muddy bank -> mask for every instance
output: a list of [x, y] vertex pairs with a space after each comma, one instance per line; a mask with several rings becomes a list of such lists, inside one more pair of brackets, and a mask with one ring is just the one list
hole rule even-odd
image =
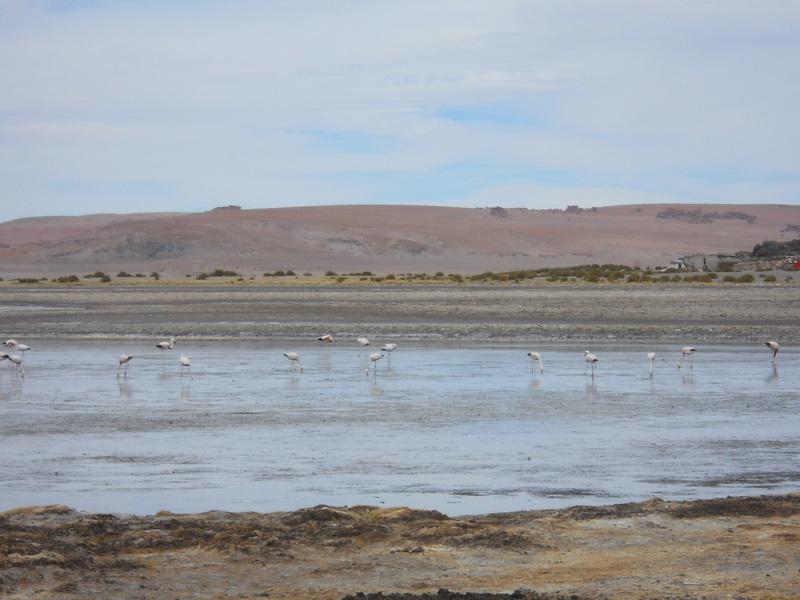
[[539, 286], [331, 287], [261, 287], [232, 285], [199, 287], [164, 286], [96, 288], [0, 288], [0, 331], [26, 337], [158, 337], [266, 339], [317, 337], [321, 331], [349, 338], [368, 332], [377, 337], [414, 340], [515, 341], [607, 341], [612, 340], [682, 342], [761, 342], [765, 336], [788, 343], [800, 342], [800, 324], [795, 317], [800, 309], [800, 286], [711, 286], [665, 285], [639, 286]]
[[800, 574], [797, 547], [800, 537], [800, 494], [685, 502], [650, 501], [603, 507], [512, 513], [452, 518], [438, 512], [365, 506], [345, 508], [322, 506], [285, 513], [209, 513], [182, 515], [163, 512], [150, 517], [79, 513], [65, 506], [20, 508], [0, 514], [0, 594], [10, 598], [48, 597], [69, 598], [344, 598], [376, 598], [377, 592], [400, 594], [388, 598], [633, 598], [796, 598]]

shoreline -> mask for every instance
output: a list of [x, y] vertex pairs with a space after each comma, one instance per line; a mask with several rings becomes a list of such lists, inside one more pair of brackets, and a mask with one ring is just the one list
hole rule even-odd
[[379, 592], [434, 593], [441, 588], [460, 591], [507, 593], [520, 589], [581, 598], [700, 597], [795, 598], [798, 571], [796, 549], [800, 534], [800, 492], [784, 495], [732, 497], [708, 500], [666, 501], [655, 498], [635, 503], [451, 517], [435, 511], [397, 508], [317, 506], [290, 512], [268, 513], [231, 513], [220, 511], [192, 514], [162, 512], [146, 516], [81, 513], [64, 506], [23, 507], [0, 513], [0, 591], [8, 598], [23, 598], [35, 593], [66, 598], [302, 598], [339, 599], [349, 594]]
[[279, 288], [213, 285], [188, 288], [170, 286], [113, 288], [86, 287], [35, 289], [0, 288], [0, 330], [19, 338], [130, 339], [160, 338], [166, 335], [195, 340], [267, 340], [314, 338], [326, 332], [340, 338], [370, 337], [403, 340], [454, 340], [460, 342], [536, 342], [553, 343], [626, 341], [676, 343], [761, 343], [767, 338], [786, 343], [800, 343], [800, 323], [793, 317], [800, 305], [800, 289], [793, 286], [672, 287], [576, 286], [439, 286]]

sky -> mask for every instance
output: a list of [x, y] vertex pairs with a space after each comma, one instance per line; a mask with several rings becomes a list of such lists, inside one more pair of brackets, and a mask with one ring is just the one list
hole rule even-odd
[[26, 216], [107, 212], [196, 211], [233, 203], [248, 208], [327, 204], [418, 204], [554, 208], [650, 202], [758, 203], [800, 204], [800, 101], [800, 2], [793, 0], [659, 0], [540, 1], [536, 0], [317, 0], [0, 0], [0, 221]]

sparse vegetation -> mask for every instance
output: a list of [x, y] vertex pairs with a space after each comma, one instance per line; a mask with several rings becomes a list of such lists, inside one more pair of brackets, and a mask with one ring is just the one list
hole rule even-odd
[[60, 276], [54, 280], [58, 283], [76, 283], [80, 281], [80, 279], [75, 275], [68, 275], [64, 276]]
[[37, 284], [41, 281], [37, 278], [17, 278], [16, 281], [21, 284]]
[[241, 275], [235, 271], [218, 268], [213, 271], [208, 273], [204, 272], [199, 274], [196, 279], [201, 280], [205, 280], [209, 278], [234, 277], [238, 277]]
[[755, 279], [752, 274], [745, 274], [738, 277], [729, 275], [724, 277], [722, 281], [728, 283], [752, 283]]

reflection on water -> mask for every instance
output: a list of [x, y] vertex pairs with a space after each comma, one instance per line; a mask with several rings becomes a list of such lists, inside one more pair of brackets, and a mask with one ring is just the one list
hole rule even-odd
[[[0, 509], [29, 504], [63, 503], [87, 510], [116, 511], [282, 510], [318, 504], [386, 503], [468, 513], [636, 500], [648, 497], [685, 498], [797, 490], [800, 483], [800, 352], [782, 351], [782, 371], [768, 359], [753, 361], [750, 346], [703, 347], [683, 369], [674, 368], [679, 348], [593, 347], [603, 361], [594, 376], [585, 367], [582, 347], [539, 347], [548, 370], [532, 370], [526, 347], [404, 345], [364, 374], [367, 353], [341, 342], [329, 346], [183, 342], [181, 349], [194, 359], [193, 374], [181, 374], [175, 353], [169, 359], [129, 341], [58, 342], [42, 340], [29, 358], [30, 368], [25, 380], [0, 365]], [[138, 355], [127, 376], [115, 377], [115, 357], [124, 352]], [[306, 372], [288, 372], [282, 352], [298, 351]], [[652, 378], [645, 357], [647, 351], [659, 352]]]
[[765, 381], [768, 383], [774, 383], [778, 382], [779, 378], [779, 374], [776, 366], [773, 362], [772, 366], [772, 370], [766, 378]]

